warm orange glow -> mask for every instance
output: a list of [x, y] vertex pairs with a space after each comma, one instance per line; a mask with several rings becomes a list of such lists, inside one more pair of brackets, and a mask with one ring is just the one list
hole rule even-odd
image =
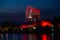
[[42, 21], [41, 24], [42, 27], [51, 26], [52, 24], [48, 21]]
[[47, 40], [47, 35], [45, 34], [42, 35], [42, 40]]

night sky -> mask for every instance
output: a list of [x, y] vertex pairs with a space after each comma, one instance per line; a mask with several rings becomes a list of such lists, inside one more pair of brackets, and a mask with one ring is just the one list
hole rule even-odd
[[41, 19], [48, 19], [52, 20], [55, 16], [60, 16], [60, 0], [0, 0], [0, 23], [4, 21], [11, 20], [9, 21], [14, 21], [18, 23], [19, 22], [23, 22], [25, 18], [25, 15], [26, 7], [29, 5], [36, 8], [40, 9], [41, 13]]

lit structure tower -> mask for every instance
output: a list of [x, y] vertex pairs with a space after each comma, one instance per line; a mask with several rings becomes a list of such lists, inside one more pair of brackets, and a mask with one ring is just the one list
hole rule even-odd
[[32, 7], [31, 6], [27, 6], [26, 11], [26, 19], [25, 17], [26, 20], [24, 21], [29, 22], [34, 22], [40, 19], [40, 10]]

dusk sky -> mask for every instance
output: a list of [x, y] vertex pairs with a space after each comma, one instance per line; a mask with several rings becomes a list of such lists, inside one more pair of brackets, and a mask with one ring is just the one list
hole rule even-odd
[[41, 19], [52, 19], [56, 16], [60, 16], [60, 0], [0, 0], [0, 22], [1, 22], [5, 21], [10, 20], [18, 22], [20, 21], [20, 22], [24, 21], [25, 17], [26, 6], [27, 7], [29, 5], [36, 8], [40, 9], [41, 13]]

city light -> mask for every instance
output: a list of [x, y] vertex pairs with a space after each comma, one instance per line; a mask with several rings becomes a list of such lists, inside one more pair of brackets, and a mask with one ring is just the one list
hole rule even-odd
[[52, 25], [51, 22], [47, 21], [41, 21], [41, 25], [42, 27], [51, 26]]
[[27, 25], [22, 25], [21, 28], [26, 29], [24, 28], [28, 28]]
[[[54, 40], [55, 39], [54, 36], [58, 38], [56, 39], [59, 39], [60, 40], [59, 37], [60, 39], [60, 28], [59, 30], [60, 24], [58, 20], [57, 21], [55, 20], [57, 22], [53, 22], [49, 20], [42, 20], [42, 18], [40, 22], [39, 18], [40, 20], [40, 10], [30, 6], [27, 6], [26, 10], [26, 14], [25, 21], [22, 25], [18, 24], [20, 25], [15, 25], [14, 23], [6, 22], [8, 23], [3, 23], [2, 27], [1, 25], [0, 28], [0, 33], [1, 31], [0, 37], [1, 35], [0, 39], [3, 40], [5, 39], [4, 38], [6, 39], [5, 40], [9, 40], [9, 38], [11, 38], [9, 35], [11, 32], [12, 34], [12, 40], [19, 40], [17, 39], [24, 40]], [[17, 35], [20, 34], [19, 36]], [[4, 34], [5, 33], [7, 34]], [[16, 35], [16, 33], [17, 33], [17, 34]], [[6, 37], [4, 37], [4, 36], [5, 36]], [[20, 38], [20, 36], [21, 36], [21, 37]]]
[[33, 27], [33, 29], [36, 29], [36, 27]]

